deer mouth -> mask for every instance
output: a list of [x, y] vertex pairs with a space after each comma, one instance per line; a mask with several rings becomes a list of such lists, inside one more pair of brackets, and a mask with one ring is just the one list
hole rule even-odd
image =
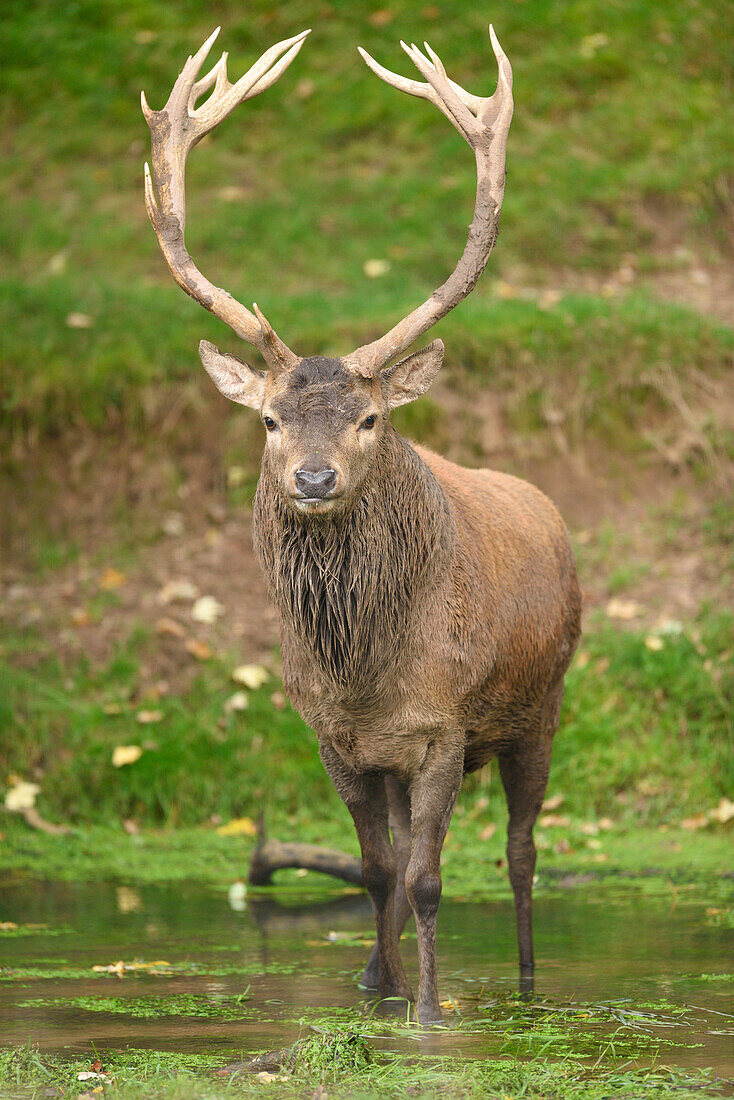
[[339, 498], [337, 496], [319, 497], [301, 497], [293, 496], [291, 499], [299, 511], [307, 513], [321, 513], [329, 511], [336, 503]]

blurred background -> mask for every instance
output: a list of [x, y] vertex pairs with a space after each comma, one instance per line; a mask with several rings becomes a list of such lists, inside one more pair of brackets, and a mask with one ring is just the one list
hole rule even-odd
[[[500, 239], [478, 288], [435, 331], [446, 343], [445, 367], [430, 394], [395, 415], [399, 430], [462, 463], [497, 467], [535, 481], [560, 507], [572, 531], [585, 591], [586, 634], [572, 669], [550, 792], [572, 821], [603, 815], [616, 826], [714, 828], [734, 787], [731, 716], [734, 232], [730, 16], [726, 0], [661, 5], [653, 0], [505, 0], [422, 3], [301, 0], [169, 4], [159, 0], [4, 3], [0, 36], [4, 163], [1, 185], [0, 548], [0, 781], [53, 822], [141, 829], [241, 822], [245, 836], [263, 807], [283, 829], [316, 839], [341, 833], [346, 817], [318, 762], [314, 737], [289, 708], [278, 680], [277, 629], [251, 549], [251, 505], [263, 441], [258, 417], [223, 400], [203, 373], [196, 350], [201, 337], [256, 361], [256, 354], [173, 285], [145, 215], [141, 180], [149, 146], [138, 94], [160, 108], [185, 60], [219, 23], [233, 81], [272, 43], [312, 26], [302, 52], [274, 89], [242, 106], [192, 153], [188, 167], [187, 244], [203, 273], [248, 305], [255, 298], [287, 343], [302, 354], [341, 354], [380, 334], [440, 284], [462, 253], [476, 181], [471, 152], [434, 107], [382, 85], [362, 64], [357, 44], [390, 68], [414, 76], [398, 40], [430, 42], [454, 79], [476, 94], [491, 94], [497, 77], [486, 29], [490, 17], [514, 68], [515, 102]], [[491, 766], [469, 781], [459, 817], [488, 839], [505, 812]], [[563, 851], [551, 821], [546, 846]]]

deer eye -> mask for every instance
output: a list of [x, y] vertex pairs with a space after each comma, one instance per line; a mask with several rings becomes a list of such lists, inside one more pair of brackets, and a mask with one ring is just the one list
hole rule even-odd
[[363, 421], [360, 427], [363, 429], [370, 429], [374, 428], [376, 421], [376, 415], [370, 415]]
[[263, 418], [266, 429], [270, 432], [274, 431], [277, 427], [277, 424], [271, 417], [267, 416]]

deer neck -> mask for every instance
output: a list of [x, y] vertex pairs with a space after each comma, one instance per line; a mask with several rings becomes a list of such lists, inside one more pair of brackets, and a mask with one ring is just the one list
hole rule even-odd
[[335, 688], [356, 695], [379, 693], [379, 681], [396, 665], [413, 624], [416, 600], [444, 576], [451, 558], [453, 523], [444, 493], [430, 470], [407, 441], [390, 428], [369, 480], [350, 509], [309, 522], [295, 515], [279, 494], [265, 455], [254, 507], [254, 542], [266, 576], [269, 593], [283, 620]]

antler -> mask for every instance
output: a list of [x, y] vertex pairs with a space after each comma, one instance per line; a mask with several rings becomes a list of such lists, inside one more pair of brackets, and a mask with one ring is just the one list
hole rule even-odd
[[[219, 32], [218, 27], [193, 57], [189, 56], [163, 110], [150, 110], [143, 91], [141, 95], [142, 109], [151, 132], [153, 176], [145, 163], [145, 192], [146, 208], [171, 274], [182, 289], [231, 327], [238, 336], [257, 347], [273, 370], [289, 369], [300, 360], [279, 338], [255, 304], [253, 314], [226, 292], [210, 283], [194, 264], [185, 246], [185, 166], [188, 153], [208, 133], [232, 112], [236, 106], [270, 88], [288, 67], [299, 51], [309, 30], [271, 46], [236, 84], [230, 83], [227, 74], [227, 55], [226, 51], [208, 74], [197, 80], [198, 74]], [[195, 106], [198, 98], [213, 86], [213, 92], [199, 108]]]
[[391, 72], [379, 64], [363, 49], [358, 49], [369, 68], [386, 83], [408, 94], [429, 100], [440, 110], [474, 150], [477, 167], [477, 188], [474, 214], [464, 251], [453, 273], [430, 297], [380, 339], [359, 348], [343, 360], [350, 369], [371, 378], [409, 346], [470, 293], [486, 265], [496, 239], [505, 182], [505, 159], [507, 139], [513, 111], [511, 67], [490, 23], [489, 34], [499, 70], [498, 88], [490, 98], [481, 98], [466, 91], [448, 77], [440, 59], [428, 44], [424, 43], [428, 58], [414, 45], [409, 46], [401, 40], [401, 46], [427, 81], [423, 83]]

